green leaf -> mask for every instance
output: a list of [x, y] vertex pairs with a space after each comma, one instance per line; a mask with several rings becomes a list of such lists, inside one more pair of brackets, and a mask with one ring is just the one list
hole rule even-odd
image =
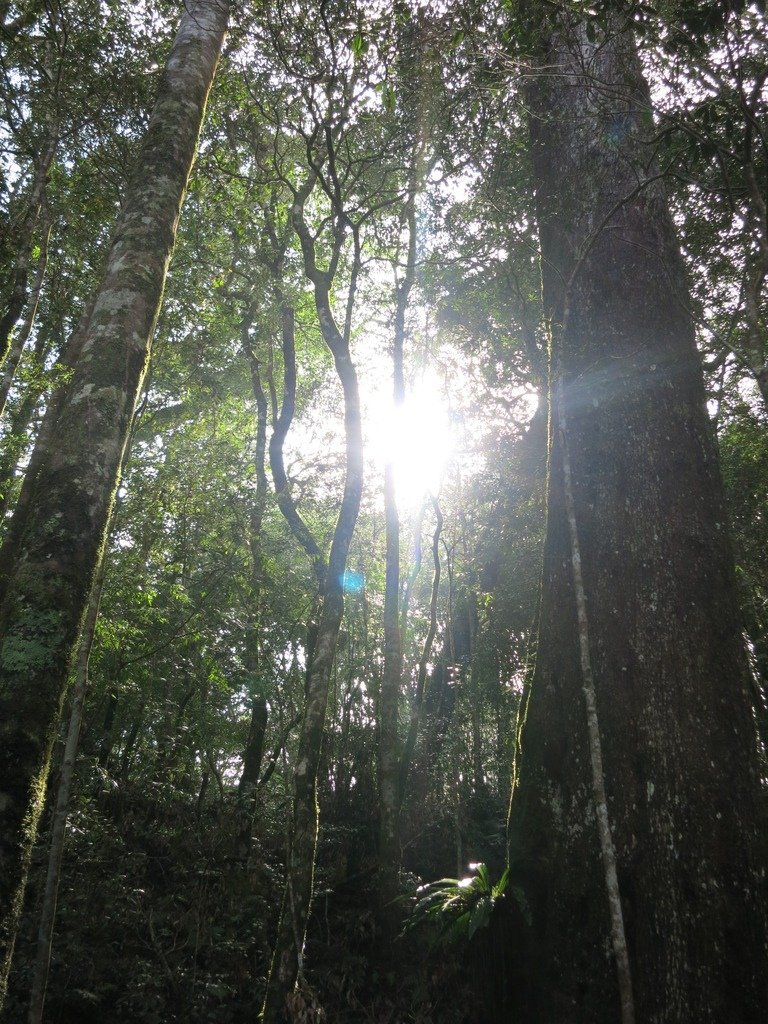
[[471, 940], [478, 929], [485, 927], [489, 923], [493, 906], [493, 901], [487, 896], [481, 898], [474, 907], [471, 914], [468, 925], [468, 938]]
[[506, 889], [509, 878], [509, 868], [506, 868], [497, 884], [493, 887], [492, 892], [494, 898], [497, 898], [503, 895]]

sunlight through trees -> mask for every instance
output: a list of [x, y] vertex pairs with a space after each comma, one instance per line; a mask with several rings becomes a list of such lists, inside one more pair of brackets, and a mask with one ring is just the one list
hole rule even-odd
[[366, 1021], [382, 1024], [706, 1024], [767, 1019], [766, 788], [768, 784], [768, 219], [768, 30], [764, 3], [345, 0], [242, 2], [10, 0], [0, 4], [0, 997], [8, 1022], [285, 1024]]

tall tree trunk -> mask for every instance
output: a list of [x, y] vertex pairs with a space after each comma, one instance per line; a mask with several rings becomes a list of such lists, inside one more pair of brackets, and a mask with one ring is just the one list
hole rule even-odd
[[[397, 891], [400, 857], [398, 818], [399, 709], [403, 666], [403, 650], [400, 608], [400, 525], [396, 488], [396, 467], [390, 455], [384, 469], [384, 495], [386, 551], [384, 607], [383, 611], [384, 655], [379, 704], [379, 739], [378, 778], [379, 800], [379, 895], [382, 905], [380, 915], [384, 941], [390, 941], [396, 922], [392, 909]], [[412, 156], [410, 178], [403, 219], [407, 234], [407, 250], [404, 275], [396, 287], [393, 348], [393, 408], [395, 417], [401, 415], [405, 399], [404, 350], [406, 335], [406, 315], [416, 275], [416, 225], [417, 169], [421, 154], [417, 151]]]
[[7, 355], [0, 371], [0, 417], [2, 417], [25, 347], [32, 333], [47, 266], [49, 240], [52, 226], [49, 215], [45, 217], [41, 225], [40, 250], [33, 284], [26, 302], [26, 312], [21, 326], [14, 336]]
[[553, 337], [553, 395], [547, 528], [539, 648], [525, 719], [510, 822], [512, 872], [532, 904], [533, 932], [521, 942], [510, 997], [520, 1024], [584, 1024], [762, 1021], [767, 1013], [764, 848], [759, 825], [762, 801], [748, 667], [737, 614], [733, 569], [716, 455], [686, 296], [686, 281], [667, 205], [646, 137], [653, 134], [648, 95], [633, 45], [631, 25], [612, 15], [593, 43], [582, 23], [548, 4], [527, 4], [537, 51], [527, 89], [541, 242], [544, 301]]
[[[379, 706], [378, 784], [379, 796], [379, 895], [382, 905], [379, 916], [383, 942], [390, 942], [399, 917], [394, 900], [397, 895], [400, 860], [399, 813], [400, 809], [399, 776], [400, 761], [399, 718], [403, 669], [403, 639], [408, 610], [401, 612], [400, 527], [396, 488], [396, 467], [391, 456], [384, 468], [384, 497], [386, 554], [384, 608], [383, 613], [384, 653]], [[400, 219], [400, 236], [405, 235], [405, 260], [398, 251], [395, 268], [403, 264], [402, 276], [396, 271], [393, 347], [393, 403], [395, 418], [401, 413], [405, 400], [404, 352], [407, 335], [406, 318], [417, 276], [417, 202], [429, 171], [428, 148], [433, 142], [431, 126], [435, 106], [434, 50], [427, 40], [427, 19], [398, 0], [394, 5], [399, 39], [399, 58], [395, 76], [402, 106], [403, 135], [409, 148], [407, 189]]]
[[316, 262], [315, 243], [304, 218], [303, 204], [310, 190], [297, 196], [292, 212], [294, 225], [301, 243], [306, 274], [313, 285], [315, 304], [323, 339], [333, 356], [336, 372], [342, 387], [344, 403], [345, 470], [344, 490], [333, 535], [323, 587], [319, 621], [307, 670], [306, 701], [294, 774], [293, 812], [286, 870], [286, 883], [262, 1017], [264, 1024], [277, 1024], [285, 1019], [287, 1006], [302, 970], [303, 950], [312, 896], [318, 825], [317, 784], [330, 683], [344, 607], [344, 586], [347, 558], [359, 511], [363, 482], [363, 450], [361, 413], [357, 372], [350, 353], [351, 316], [360, 264], [359, 238], [355, 234], [355, 253], [348, 296], [346, 322], [342, 332], [335, 322], [331, 302], [331, 288], [346, 228], [341, 223], [334, 239], [334, 251], [328, 272], [320, 269]]
[[0, 522], [4, 519], [7, 510], [12, 507], [17, 497], [20, 467], [24, 463], [34, 431], [35, 414], [41, 399], [42, 390], [39, 384], [30, 384], [19, 404], [9, 411], [7, 417], [7, 432], [0, 447]]
[[264, 563], [261, 539], [268, 489], [265, 465], [268, 404], [262, 385], [258, 358], [250, 343], [250, 334], [253, 318], [253, 308], [250, 304], [245, 313], [241, 327], [241, 346], [249, 364], [252, 389], [256, 406], [256, 439], [254, 457], [256, 476], [256, 491], [249, 512], [249, 547], [251, 559], [251, 609], [245, 646], [245, 667], [255, 691], [252, 695], [251, 716], [247, 741], [243, 756], [243, 769], [238, 785], [239, 793], [245, 797], [253, 793], [258, 782], [268, 721], [268, 709], [261, 676], [260, 628], [261, 624], [261, 595], [264, 578]]
[[4, 571], [0, 584], [0, 941], [0, 1004], [4, 996], [31, 851], [37, 829], [49, 768], [50, 754], [96, 566], [100, 558], [131, 420], [145, 370], [182, 202], [209, 91], [226, 28], [228, 12], [225, 0], [198, 0], [183, 14], [139, 157], [137, 172], [129, 189], [79, 360], [55, 426], [58, 444], [38, 467], [30, 501], [16, 511], [22, 519], [8, 530], [16, 546], [1, 559]]
[[743, 279], [744, 311], [746, 326], [746, 342], [744, 355], [755, 380], [762, 399], [764, 411], [768, 414], [768, 325], [765, 312], [765, 292], [768, 281], [768, 209], [765, 187], [756, 168], [760, 161], [758, 153], [765, 148], [765, 137], [757, 129], [759, 116], [754, 106], [757, 95], [748, 99], [742, 95], [746, 117], [742, 159], [749, 200], [747, 208], [747, 223], [744, 228], [745, 237], [749, 238], [752, 248]]
[[[10, 410], [6, 404], [2, 410], [6, 420], [3, 442], [0, 446], [0, 519], [4, 520], [7, 510], [13, 506], [24, 490], [29, 494], [35, 466], [42, 461], [42, 453], [47, 450], [46, 437], [51, 445], [55, 445], [55, 434], [45, 429], [53, 420], [63, 388], [47, 396], [45, 413], [38, 427], [35, 421], [36, 412], [46, 389], [44, 375], [38, 373], [32, 381], [28, 382], [18, 403]], [[38, 367], [43, 367], [53, 351], [57, 340], [56, 335], [61, 333], [48, 325], [38, 331], [34, 346], [34, 360]], [[74, 365], [67, 358], [71, 350], [76, 348], [80, 332], [76, 331], [70, 339], [60, 360], [60, 366], [70, 368]], [[5, 555], [10, 563], [16, 548], [16, 541], [5, 543], [8, 538], [8, 520], [3, 540]], [[21, 479], [21, 492], [17, 493], [16, 482], [20, 467], [25, 467]], [[13, 353], [3, 366], [3, 374], [11, 361]], [[0, 565], [0, 580], [4, 574], [4, 568]], [[20, 516], [17, 521], [21, 524], [24, 517]], [[32, 458], [27, 459], [31, 447]]]
[[[48, 176], [56, 150], [58, 141], [53, 127], [47, 139], [43, 152], [36, 162], [34, 178], [24, 217], [14, 232], [17, 254], [14, 264], [8, 275], [7, 298], [0, 317], [0, 366], [4, 363], [12, 347], [13, 331], [23, 314], [29, 298], [28, 285], [29, 269], [32, 258], [33, 246], [38, 219], [45, 202], [45, 193]], [[46, 246], [49, 228], [45, 227], [43, 233]]]
[[441, 567], [439, 547], [442, 533], [443, 519], [438, 501], [433, 496], [432, 501], [436, 519], [432, 542], [433, 576], [431, 592], [429, 625], [422, 649], [417, 672], [417, 682], [409, 726], [401, 755], [399, 767], [398, 800], [398, 814], [406, 795], [408, 777], [416, 748], [425, 701], [428, 671], [434, 641], [437, 631], [437, 615], [441, 573]]

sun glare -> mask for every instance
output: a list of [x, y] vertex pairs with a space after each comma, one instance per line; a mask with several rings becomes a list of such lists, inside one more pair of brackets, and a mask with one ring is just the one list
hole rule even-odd
[[389, 462], [394, 465], [397, 502], [400, 513], [414, 511], [429, 493], [438, 493], [444, 473], [456, 447], [455, 433], [439, 380], [434, 374], [427, 373], [407, 394], [404, 404], [398, 409], [392, 409], [390, 398], [373, 418], [370, 444], [377, 463], [382, 466]]

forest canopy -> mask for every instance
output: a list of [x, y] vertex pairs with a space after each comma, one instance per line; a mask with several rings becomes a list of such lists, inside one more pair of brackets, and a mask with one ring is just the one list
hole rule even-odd
[[24, 0], [0, 3], [0, 1009], [9, 1022], [312, 1022], [589, 1024], [764, 1021], [768, 1012], [766, 865], [768, 702], [768, 27], [764, 3], [655, 0], [639, 3], [569, 0], [314, 0], [300, 2]]

